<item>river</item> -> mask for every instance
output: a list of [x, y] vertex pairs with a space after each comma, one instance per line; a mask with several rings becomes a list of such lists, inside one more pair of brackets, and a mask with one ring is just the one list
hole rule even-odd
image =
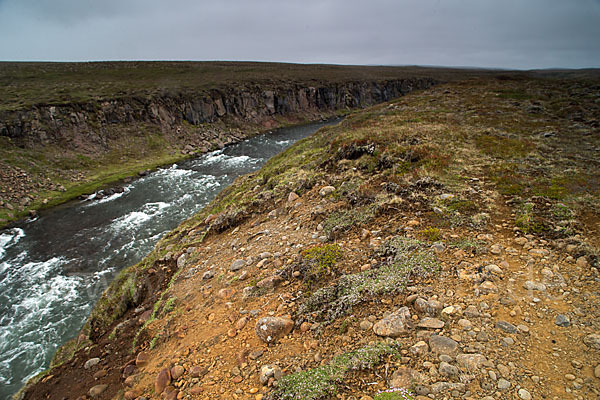
[[313, 133], [321, 127], [339, 122], [333, 120], [277, 130], [201, 156], [157, 170], [124, 186], [125, 191], [100, 200], [78, 200], [41, 213], [39, 217], [0, 232], [0, 399], [9, 399], [28, 379], [47, 368], [57, 348], [76, 335], [86, 320], [95, 302], [119, 270], [140, 261], [163, 235], [197, 212], [237, 177], [260, 169], [268, 159], [282, 151], [298, 140]]

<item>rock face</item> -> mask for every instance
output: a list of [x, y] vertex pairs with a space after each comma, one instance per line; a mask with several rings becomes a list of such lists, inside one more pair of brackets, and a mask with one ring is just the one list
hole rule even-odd
[[291, 319], [283, 317], [264, 317], [257, 321], [255, 329], [257, 335], [264, 343], [274, 343], [292, 331], [294, 323]]
[[[156, 124], [168, 131], [187, 123], [193, 125], [216, 122], [225, 118], [245, 122], [261, 122], [269, 120], [275, 115], [290, 115], [299, 113], [362, 107], [386, 101], [398, 97], [416, 89], [425, 89], [436, 83], [432, 78], [412, 78], [381, 81], [370, 81], [327, 84], [317, 87], [305, 87], [292, 83], [279, 85], [276, 89], [256, 87], [249, 88], [233, 87], [220, 90], [201, 91], [177, 96], [164, 95], [147, 98], [141, 96], [109, 100], [91, 101], [83, 104], [37, 105], [25, 110], [0, 112], [0, 136], [10, 137], [17, 146], [29, 147], [60, 143], [92, 149], [103, 149], [114, 135], [114, 126], [119, 124], [148, 123]], [[207, 133], [200, 140], [219, 139]]]

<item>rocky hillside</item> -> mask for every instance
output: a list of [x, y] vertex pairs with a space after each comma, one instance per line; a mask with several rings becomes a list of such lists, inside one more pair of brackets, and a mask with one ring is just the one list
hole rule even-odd
[[25, 399], [341, 399], [592, 399], [600, 397], [600, 356], [599, 263], [600, 172], [597, 155], [600, 149], [600, 80], [588, 78], [501, 75], [443, 84], [350, 115], [338, 126], [325, 128], [269, 161], [260, 172], [239, 179], [201, 212], [164, 238], [143, 262], [123, 271], [102, 297], [80, 335], [58, 353], [52, 369], [36, 378], [20, 395]]
[[444, 74], [406, 68], [313, 66], [249, 63], [103, 63], [81, 64], [20, 64], [0, 63], [0, 81], [7, 83], [0, 90], [4, 97], [0, 104], [0, 225], [42, 208], [62, 202], [155, 166], [172, 162], [230, 144], [275, 127], [337, 115], [399, 97], [416, 89], [424, 89], [445, 78]]

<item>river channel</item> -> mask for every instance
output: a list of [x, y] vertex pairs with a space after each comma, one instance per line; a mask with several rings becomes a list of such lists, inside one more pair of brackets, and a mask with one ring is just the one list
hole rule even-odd
[[203, 207], [237, 177], [260, 169], [268, 159], [325, 125], [337, 124], [339, 119], [277, 130], [201, 156], [159, 169], [124, 185], [124, 191], [99, 200], [77, 200], [42, 213], [35, 219], [23, 222], [13, 228], [0, 231], [0, 399], [9, 399], [29, 378], [46, 369], [57, 348], [78, 333], [97, 299], [113, 278], [122, 268], [136, 263], [149, 253], [160, 238]]

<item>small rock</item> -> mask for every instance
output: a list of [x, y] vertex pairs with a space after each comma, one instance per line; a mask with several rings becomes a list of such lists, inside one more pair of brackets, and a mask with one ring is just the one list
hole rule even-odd
[[584, 256], [580, 256], [582, 257], [577, 258], [576, 263], [577, 266], [582, 268], [586, 268], [588, 266], [588, 262], [586, 257]]
[[520, 390], [519, 388], [518, 394], [521, 400], [531, 400], [532, 398], [531, 394], [525, 389], [521, 388]]
[[204, 390], [202, 387], [196, 386], [197, 387], [193, 387], [190, 391], [190, 394], [198, 396], [196, 395], [198, 395], [202, 394]]
[[108, 385], [104, 384], [99, 384], [101, 385], [96, 385], [91, 388], [88, 393], [89, 396], [92, 397], [97, 397], [101, 395], [108, 387]]
[[100, 379], [106, 376], [109, 373], [104, 369], [102, 369], [98, 371], [92, 376], [97, 380]]
[[457, 313], [457, 308], [451, 305], [450, 306], [443, 308], [441, 312], [442, 316], [447, 318], [452, 316]]
[[458, 375], [459, 373], [459, 369], [455, 366], [452, 365], [447, 362], [441, 362], [438, 370], [441, 375], [448, 377], [453, 377]]
[[124, 396], [125, 400], [134, 400], [139, 398], [143, 393], [140, 389], [131, 389], [133, 390], [126, 391], [123, 396]]
[[498, 255], [502, 253], [502, 245], [498, 244], [495, 244], [490, 247], [490, 252], [495, 255]]
[[524, 246], [528, 241], [528, 239], [524, 237], [519, 237], [515, 239], [515, 243], [516, 243], [521, 246]]
[[498, 381], [497, 386], [499, 390], [506, 390], [510, 388], [511, 387], [511, 383], [505, 379], [504, 378], [500, 378]]
[[379, 336], [390, 337], [397, 337], [403, 335], [408, 331], [410, 314], [408, 307], [403, 307], [374, 324], [373, 329], [374, 333]]
[[570, 325], [570, 319], [567, 315], [563, 314], [560, 314], [556, 316], [554, 324], [561, 327], [569, 327]]
[[590, 347], [595, 349], [600, 350], [600, 334], [591, 334], [586, 336], [583, 340], [586, 345]]
[[473, 305], [470, 305], [465, 309], [464, 314], [465, 316], [469, 318], [473, 318], [478, 317], [480, 316], [480, 312], [478, 311], [477, 307]]
[[282, 317], [265, 317], [258, 320], [255, 327], [255, 331], [257, 335], [263, 342], [271, 343], [275, 342], [291, 332], [295, 322], [288, 318]]
[[410, 387], [416, 383], [423, 381], [422, 375], [418, 372], [412, 369], [404, 367], [399, 367], [393, 374], [390, 381], [390, 386], [393, 388], [405, 388]]
[[319, 194], [321, 197], [325, 197], [334, 192], [335, 191], [335, 187], [331, 186], [325, 186], [319, 190]]
[[434, 243], [431, 247], [436, 253], [440, 253], [444, 252], [446, 248], [444, 244], [440, 242], [436, 242], [438, 243]]
[[498, 292], [498, 288], [497, 287], [493, 282], [489, 281], [485, 281], [479, 286], [479, 290], [484, 294], [496, 293]]
[[223, 299], [227, 299], [231, 297], [235, 294], [235, 290], [231, 288], [223, 288], [218, 291], [217, 294], [218, 297]]
[[274, 288], [278, 286], [279, 284], [283, 282], [283, 279], [278, 275], [274, 275], [263, 279], [256, 284], [257, 287], [262, 288]]
[[155, 393], [160, 395], [171, 382], [171, 377], [169, 369], [165, 368], [159, 372], [155, 380]]
[[451, 356], [456, 354], [458, 351], [458, 343], [454, 340], [448, 337], [444, 336], [436, 335], [432, 335], [429, 339], [429, 346], [431, 351], [439, 355], [447, 355]]
[[545, 256], [549, 254], [549, 251], [545, 249], [530, 249], [529, 252], [532, 255], [540, 258]]
[[236, 327], [238, 330], [242, 330], [246, 325], [248, 321], [248, 317], [241, 317], [236, 323]]
[[134, 375], [129, 375], [124, 381], [124, 385], [127, 387], [132, 387], [135, 385], [136, 381], [136, 376]]
[[250, 352], [250, 353], [248, 356], [251, 360], [255, 360], [261, 357], [266, 352], [262, 349], [257, 349], [255, 350]]
[[212, 270], [208, 270], [203, 273], [202, 278], [204, 280], [212, 279], [214, 276], [214, 272]]
[[461, 319], [458, 321], [458, 325], [464, 330], [471, 330], [473, 326], [472, 325], [471, 321], [470, 321], [466, 319]]
[[298, 199], [300, 197], [294, 192], [290, 192], [288, 198], [288, 202], [291, 203]]
[[208, 373], [208, 369], [206, 368], [204, 368], [198, 365], [194, 366], [192, 366], [189, 371], [190, 375], [194, 378], [200, 378], [207, 374]]
[[457, 363], [462, 367], [468, 370], [473, 371], [477, 370], [487, 361], [486, 357], [481, 354], [459, 354], [456, 358]]
[[432, 329], [441, 329], [444, 327], [445, 323], [437, 318], [425, 317], [419, 322], [418, 326], [419, 328]]
[[565, 378], [570, 381], [574, 381], [576, 379], [575, 375], [571, 374], [567, 373], [569, 374], [565, 374]]
[[497, 321], [496, 323], [496, 327], [508, 333], [515, 333], [518, 331], [517, 327], [510, 323], [506, 321]]
[[187, 254], [183, 253], [185, 254], [181, 254], [177, 259], [177, 268], [180, 269], [184, 267], [186, 263], [187, 258]]
[[416, 356], [420, 356], [424, 355], [429, 351], [429, 347], [427, 343], [423, 341], [420, 341], [415, 344], [409, 348], [409, 352], [414, 355]]
[[86, 361], [84, 365], [84, 369], [89, 369], [95, 366], [100, 363], [100, 358], [99, 358], [95, 357], [97, 358], [92, 358]]
[[440, 393], [445, 391], [454, 390], [458, 391], [459, 392], [464, 392], [466, 389], [465, 384], [460, 383], [444, 382], [437, 382], [431, 385], [431, 391], [434, 393]]
[[128, 365], [123, 368], [122, 377], [127, 377], [135, 373], [135, 371], [136, 367], [134, 365], [130, 364], [131, 365]]
[[527, 290], [545, 291], [546, 289], [546, 285], [540, 282], [536, 281], [527, 281], [523, 284], [523, 288]]
[[594, 371], [595, 377], [599, 379], [600, 379], [600, 364], [599, 364], [595, 367]]
[[148, 353], [144, 352], [139, 352], [136, 358], [136, 366], [141, 367], [145, 366], [148, 363], [150, 359], [150, 355]]
[[367, 331], [373, 328], [373, 324], [371, 321], [367, 320], [364, 320], [360, 322], [359, 326], [361, 330], [363, 330]]
[[170, 373], [173, 380], [177, 380], [183, 375], [185, 371], [183, 367], [179, 365], [177, 365], [172, 368], [171, 367]]
[[240, 259], [236, 260], [231, 264], [230, 269], [232, 271], [236, 271], [241, 269], [246, 265], [246, 261], [243, 259]]
[[282, 377], [283, 373], [280, 367], [279, 367], [275, 365], [266, 365], [261, 368], [260, 377], [259, 376], [260, 381], [263, 385], [267, 384], [270, 378], [275, 378], [273, 379], [278, 380]]
[[503, 274], [503, 273], [502, 269], [498, 266], [494, 264], [490, 264], [485, 267], [486, 271], [487, 271], [495, 275], [502, 276]]

